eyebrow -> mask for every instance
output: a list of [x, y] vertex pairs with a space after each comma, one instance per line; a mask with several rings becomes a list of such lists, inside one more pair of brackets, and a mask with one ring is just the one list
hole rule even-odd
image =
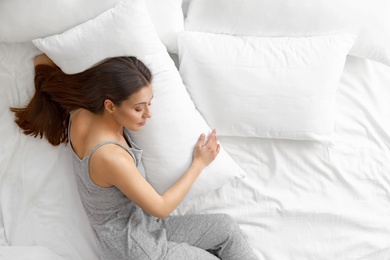
[[150, 103], [150, 102], [153, 98], [155, 96], [152, 96], [149, 102], [142, 102], [134, 104], [134, 105], [138, 105]]

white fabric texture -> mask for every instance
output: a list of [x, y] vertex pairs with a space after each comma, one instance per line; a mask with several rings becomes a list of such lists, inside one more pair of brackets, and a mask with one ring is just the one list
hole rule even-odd
[[163, 0], [165, 1], [157, 0], [146, 0], [147, 9], [155, 26], [156, 31], [160, 38], [160, 39], [170, 53], [177, 53], [177, 40], [178, 34], [184, 30], [184, 18], [182, 8], [182, 0]]
[[0, 259], [3, 260], [63, 260], [65, 259], [61, 257], [44, 247], [40, 246], [8, 246], [6, 247], [0, 247]]
[[5, 234], [5, 230], [3, 226], [3, 224], [0, 228], [0, 246], [8, 246], [8, 242], [6, 240]]
[[315, 1], [309, 0], [275, 0], [271, 1], [261, 0], [212, 0], [191, 0], [185, 22], [185, 30], [252, 36], [314, 36], [332, 33], [349, 32], [357, 33], [356, 43], [351, 50], [350, 54], [384, 63], [390, 66], [390, 15], [390, 1], [384, 0], [375, 0], [371, 1], [361, 0], [319, 0]]
[[[348, 56], [336, 96], [334, 147], [328, 148], [315, 142], [247, 137], [219, 137], [222, 146], [247, 174], [246, 178], [231, 182], [217, 190], [184, 203], [174, 214], [209, 213], [227, 213], [237, 221], [250, 244], [258, 253], [260, 260], [323, 259], [338, 259], [378, 260], [389, 259], [390, 253], [390, 92], [390, 67], [376, 62]], [[32, 252], [36, 249], [18, 247], [27, 245], [44, 247], [66, 260], [98, 260], [96, 243], [77, 193], [68, 147], [52, 147], [46, 141], [23, 135], [14, 122], [14, 117], [8, 107], [25, 105], [34, 93], [33, 78], [33, 57], [41, 53], [30, 41], [29, 43], [0, 43], [0, 213], [7, 242], [13, 247], [6, 252], [9, 259], [15, 260], [23, 252]], [[158, 107], [156, 98], [152, 106], [155, 119]], [[175, 112], [181, 111], [174, 103], [170, 105]], [[294, 24], [302, 12], [289, 20]], [[172, 118], [161, 126], [168, 126], [176, 119]], [[42, 252], [37, 259], [43, 260], [46, 253]], [[292, 1], [285, 1], [287, 7], [291, 6]], [[180, 135], [184, 133], [175, 132], [171, 135]], [[305, 24], [312, 27], [316, 22]], [[166, 102], [171, 101], [160, 96]]]
[[[115, 8], [104, 13], [94, 19], [71, 29], [60, 35], [51, 36], [43, 39], [34, 40], [34, 44], [51, 58], [64, 72], [73, 73], [82, 71], [108, 57], [121, 56], [135, 56], [144, 62], [146, 66], [150, 68], [154, 77], [153, 84], [154, 99], [152, 109], [154, 115], [140, 133], [133, 133], [133, 139], [144, 151], [143, 160], [146, 171], [146, 178], [159, 193], [166, 191], [187, 169], [191, 165], [193, 148], [201, 133], [211, 133], [210, 128], [196, 109], [183, 84], [180, 76], [174, 64], [157, 35], [149, 18], [142, 0], [125, 0]], [[222, 148], [215, 161], [211, 163], [198, 178], [186, 196], [186, 200], [202, 195], [225, 184], [232, 179], [244, 177], [244, 173]]]
[[[259, 254], [260, 260], [321, 259], [386, 259], [390, 238], [390, 181], [388, 173], [390, 169], [390, 102], [390, 67], [349, 56], [341, 78], [336, 102], [337, 110], [335, 122], [335, 148], [327, 149], [314, 142], [234, 137], [220, 137], [221, 144], [248, 174], [246, 178], [226, 185], [220, 189], [184, 203], [175, 214], [205, 213], [228, 213], [238, 222], [250, 244]], [[0, 161], [0, 204], [6, 236], [11, 246], [32, 245], [43, 246], [67, 260], [97, 260], [97, 248], [87, 220], [78, 197], [67, 147], [51, 147], [46, 141], [23, 135], [13, 122], [13, 116], [7, 107], [25, 104], [33, 95], [33, 57], [40, 53], [32, 44], [2, 44], [0, 46], [0, 55], [3, 59], [0, 65], [0, 122]]]
[[220, 141], [231, 156], [248, 173], [245, 179], [227, 185], [205, 197], [195, 199], [184, 204], [175, 212], [178, 214], [211, 213], [221, 212], [230, 214], [237, 220], [251, 245], [258, 251], [260, 260], [323, 259], [388, 259], [390, 244], [390, 174], [390, 105], [388, 101], [390, 97], [390, 67], [374, 62], [354, 57], [348, 56], [336, 99], [335, 144], [332, 149], [315, 142], [241, 137], [220, 137]]
[[72, 74], [81, 72], [102, 61], [107, 58], [125, 55], [131, 55], [141, 57], [158, 53], [164, 53], [165, 49], [157, 35], [149, 15], [146, 9], [144, 1], [123, 0], [120, 4], [101, 14], [97, 17], [70, 29], [61, 34], [50, 36], [44, 38], [34, 39], [33, 42], [38, 48], [49, 56], [65, 73]]
[[65, 259], [73, 260], [98, 259], [97, 248], [94, 236], [87, 217], [81, 203], [75, 181], [72, 166], [71, 153], [66, 146], [54, 147], [44, 140], [24, 135], [14, 122], [14, 115], [8, 107], [20, 107], [26, 105], [34, 93], [34, 71], [33, 58], [41, 53], [30, 41], [29, 43], [0, 43], [0, 82], [2, 86], [0, 90], [0, 148], [0, 207], [5, 236], [10, 246], [43, 246]]
[[[105, 11], [116, 6], [121, 0], [68, 0], [65, 2], [61, 0], [36, 0], [32, 1], [16, 0], [2, 0], [0, 3], [0, 42], [23, 42], [30, 41], [36, 38], [48, 36], [61, 33], [77, 25], [94, 18]], [[184, 22], [183, 13], [181, 7], [181, 0], [145, 0], [148, 12], [151, 16], [154, 25], [161, 40], [170, 52], [177, 52], [177, 33], [184, 30]]]
[[5, 231], [2, 217], [1, 210], [1, 206], [0, 208], [0, 247], [5, 246], [9, 245], [8, 244], [5, 234]]
[[67, 0], [66, 4], [61, 0], [37, 0], [33, 1], [15, 0], [2, 0], [0, 3], [0, 42], [26, 42], [39, 37], [43, 37], [59, 33], [71, 28], [81, 23], [92, 19], [106, 10], [115, 6], [121, 0]]
[[311, 37], [252, 37], [236, 36], [197, 32], [184, 32], [179, 37], [180, 74], [197, 108], [212, 128], [218, 129], [219, 134], [225, 136], [234, 136], [291, 139], [296, 140], [314, 140], [326, 143], [331, 143], [334, 130], [334, 102], [340, 77], [344, 67], [346, 56], [354, 42], [354, 35], [345, 34]]

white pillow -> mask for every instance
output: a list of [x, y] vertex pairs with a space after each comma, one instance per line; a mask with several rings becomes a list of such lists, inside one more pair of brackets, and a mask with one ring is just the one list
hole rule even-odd
[[[104, 13], [92, 20], [71, 29], [63, 34], [35, 40], [34, 44], [45, 53], [66, 72], [75, 72], [82, 71], [108, 57], [125, 55], [138, 57], [151, 69], [153, 76], [154, 96], [152, 108], [153, 117], [149, 121], [141, 132], [132, 134], [134, 141], [144, 150], [143, 157], [147, 179], [160, 194], [174, 183], [189, 166], [191, 162], [193, 148], [201, 133], [209, 133], [210, 129], [207, 124], [196, 109], [183, 84], [179, 73], [156, 34], [142, 0], [125, 0], [116, 7]], [[230, 180], [244, 176], [244, 173], [222, 148], [220, 153], [214, 162], [207, 167], [194, 184], [186, 198], [187, 200], [218, 188]]]
[[[117, 5], [121, 0], [35, 0], [31, 1], [19, 0], [0, 0], [0, 42], [23, 42], [30, 41], [36, 38], [61, 33], [79, 24], [94, 18], [103, 12]], [[145, 0], [154, 25], [158, 34], [162, 41], [169, 51], [173, 52], [177, 52], [177, 33], [184, 30], [184, 20], [181, 5], [181, 0]]]
[[390, 0], [374, 0], [370, 1], [362, 0], [274, 0], [270, 1], [264, 0], [191, 0], [185, 23], [185, 30], [252, 36], [311, 36], [345, 32], [358, 32], [356, 42], [349, 54], [364, 58], [371, 59], [385, 64], [390, 65]]
[[190, 1], [191, 0], [183, 0], [182, 3], [182, 9], [184, 17], [184, 19], [187, 15], [187, 12]]
[[146, 0], [147, 9], [155, 26], [156, 31], [160, 38], [162, 42], [167, 48], [169, 52], [173, 53], [177, 53], [177, 40], [178, 34], [184, 30], [184, 17], [182, 7], [182, 0]]
[[223, 35], [198, 32], [184, 32], [179, 37], [179, 49], [180, 71], [184, 82], [196, 106], [211, 127], [218, 129], [220, 135], [233, 136], [273, 138], [304, 140], [316, 140], [327, 143], [332, 142], [335, 95], [347, 54], [354, 41], [355, 36], [350, 34], [313, 37], [252, 37]]

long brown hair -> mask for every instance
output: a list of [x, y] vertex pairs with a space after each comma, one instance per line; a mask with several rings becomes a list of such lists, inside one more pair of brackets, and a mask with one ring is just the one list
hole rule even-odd
[[44, 65], [37, 65], [35, 68], [35, 94], [27, 106], [23, 108], [11, 108], [16, 117], [15, 121], [26, 135], [45, 137], [51, 144], [55, 146], [68, 141], [68, 125], [71, 111], [80, 108], [86, 109], [96, 114], [101, 114], [104, 110], [104, 100], [108, 99], [118, 106], [131, 95], [151, 83], [152, 77], [151, 72], [141, 61], [134, 57], [118, 57], [111, 58], [83, 72], [71, 75], [63, 73], [60, 68], [56, 66]]

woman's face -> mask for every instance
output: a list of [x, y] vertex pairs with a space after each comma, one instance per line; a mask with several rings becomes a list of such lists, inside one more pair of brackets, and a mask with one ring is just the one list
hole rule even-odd
[[150, 83], [149, 85], [142, 88], [137, 92], [133, 94], [127, 99], [118, 107], [116, 107], [116, 111], [114, 115], [117, 121], [126, 128], [132, 131], [137, 131], [141, 129], [146, 123], [147, 119], [151, 117], [151, 113], [150, 109], [151, 101], [153, 97], [152, 86]]

